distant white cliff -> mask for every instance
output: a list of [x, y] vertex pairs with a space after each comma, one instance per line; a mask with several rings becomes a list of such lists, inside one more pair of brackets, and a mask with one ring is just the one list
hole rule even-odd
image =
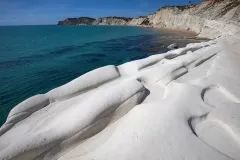
[[58, 23], [60, 25], [75, 25], [79, 24], [98, 25], [119, 25], [142, 26], [146, 27], [167, 28], [174, 29], [187, 30], [192, 31], [197, 33], [199, 37], [203, 37], [212, 39], [220, 36], [233, 35], [239, 33], [240, 27], [240, 0], [217, 0], [213, 1], [209, 0], [197, 5], [181, 6], [168, 6], [161, 8], [154, 14], [137, 18], [111, 17], [100, 18], [96, 19], [89, 18], [89, 22], [82, 21], [82, 19], [87, 17], [82, 17], [74, 19], [67, 19]]
[[193, 31], [197, 33], [199, 37], [214, 38], [224, 35], [233, 35], [239, 33], [240, 27], [240, 0], [219, 0], [214, 2], [210, 1], [206, 1], [201, 3], [197, 5], [165, 7], [158, 10], [155, 14], [147, 16], [148, 17], [142, 18], [134, 19], [129, 22], [128, 25], [137, 25], [150, 26], [160, 28], [168, 28], [175, 29], [188, 30]]

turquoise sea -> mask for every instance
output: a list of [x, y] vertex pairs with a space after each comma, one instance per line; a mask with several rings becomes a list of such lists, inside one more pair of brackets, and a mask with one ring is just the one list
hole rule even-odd
[[[146, 57], [150, 55], [167, 51], [163, 49], [150, 49], [153, 48], [160, 48], [161, 42], [161, 37], [172, 36], [178, 34], [156, 29], [135, 27], [105, 26], [50, 26], [1, 26], [0, 29], [0, 126], [4, 123], [9, 111], [16, 105], [27, 98], [40, 93], [44, 93], [73, 79], [89, 71], [99, 67], [111, 64], [116, 65], [129, 61]], [[173, 42], [168, 41], [169, 44]]]

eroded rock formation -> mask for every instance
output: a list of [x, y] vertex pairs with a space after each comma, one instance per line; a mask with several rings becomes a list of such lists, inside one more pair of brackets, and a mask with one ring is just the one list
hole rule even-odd
[[41, 95], [37, 95], [26, 100], [12, 109], [5, 123], [0, 129], [0, 160], [12, 159], [17, 160], [58, 160], [90, 160], [94, 159], [101, 160], [112, 159], [123, 160], [154, 160], [158, 159], [171, 160], [197, 160], [201, 159], [208, 160], [240, 160], [240, 142], [240, 86], [239, 79], [240, 57], [239, 53], [240, 35], [231, 37], [225, 37], [207, 42], [188, 44], [185, 48], [181, 48], [164, 53], [126, 63], [119, 66], [106, 66], [89, 72], [66, 84]]

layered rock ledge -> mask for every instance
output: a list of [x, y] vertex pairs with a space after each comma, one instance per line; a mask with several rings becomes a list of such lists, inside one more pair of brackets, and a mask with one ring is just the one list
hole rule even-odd
[[208, 42], [188, 44], [185, 48], [181, 48], [162, 54], [152, 56], [123, 64], [119, 66], [106, 66], [92, 71], [66, 84], [41, 95], [37, 95], [26, 100], [18, 105], [10, 112], [5, 124], [0, 128], [0, 159], [9, 159], [24, 160], [29, 159], [70, 160], [90, 160], [94, 159], [101, 160], [111, 159], [122, 160], [130, 160], [134, 159], [143, 160], [153, 160], [157, 159], [174, 160], [180, 159], [191, 160], [203, 159], [208, 160], [223, 160], [240, 159], [240, 85], [239, 81], [240, 77], [240, 35], [219, 38]]

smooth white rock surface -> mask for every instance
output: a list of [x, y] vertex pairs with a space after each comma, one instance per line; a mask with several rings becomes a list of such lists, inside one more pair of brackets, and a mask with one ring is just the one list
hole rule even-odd
[[107, 66], [90, 72], [64, 85], [52, 90], [45, 94], [32, 97], [21, 103], [12, 109], [5, 124], [0, 128], [0, 159], [26, 160], [31, 159], [38, 160], [42, 159], [77, 160], [134, 160], [154, 160], [158, 159], [171, 160], [183, 159], [188, 160], [223, 160], [240, 159], [240, 57], [240, 35], [235, 35], [206, 42], [189, 44], [184, 48], [173, 50], [166, 53], [126, 63], [119, 66]]

